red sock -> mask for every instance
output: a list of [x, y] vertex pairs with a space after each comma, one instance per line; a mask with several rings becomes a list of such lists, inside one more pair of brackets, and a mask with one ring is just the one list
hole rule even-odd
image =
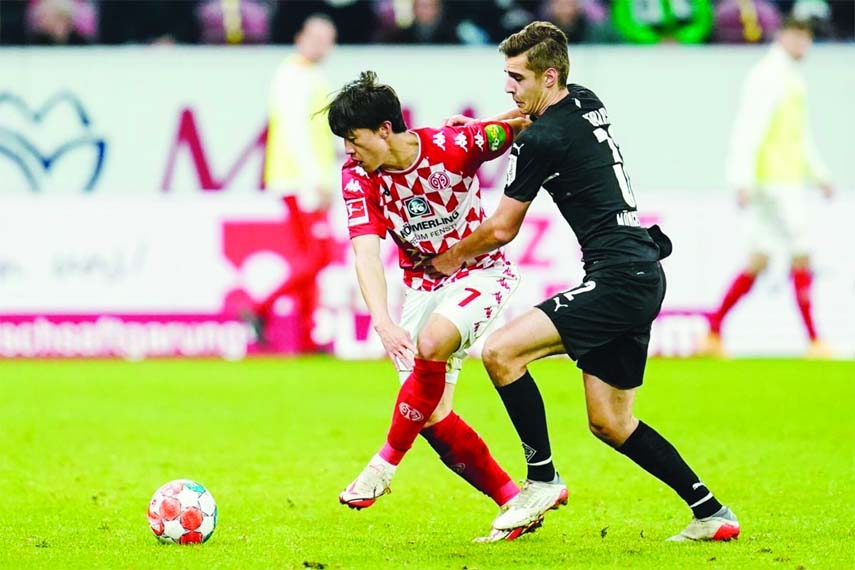
[[491, 454], [487, 445], [475, 430], [455, 413], [451, 412], [446, 418], [430, 427], [422, 430], [421, 434], [439, 455], [443, 463], [478, 490], [492, 498], [499, 506], [503, 505], [519, 493], [519, 488], [510, 477], [499, 465]]
[[750, 291], [756, 279], [756, 276], [746, 272], [741, 272], [734, 280], [727, 291], [718, 310], [709, 317], [711, 333], [721, 334], [721, 326], [724, 319], [728, 312], [735, 306], [739, 299]]
[[378, 455], [393, 465], [398, 465], [441, 400], [445, 386], [446, 361], [432, 361], [416, 358], [413, 372], [400, 388], [386, 442]]
[[813, 322], [811, 306], [811, 296], [812, 274], [809, 269], [801, 268], [794, 268], [791, 273], [797, 304], [801, 314], [806, 330], [811, 341], [817, 340], [817, 334]]

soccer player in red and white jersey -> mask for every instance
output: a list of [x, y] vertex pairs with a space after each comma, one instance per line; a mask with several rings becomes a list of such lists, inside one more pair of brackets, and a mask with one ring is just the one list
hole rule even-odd
[[[344, 139], [347, 161], [342, 170], [342, 185], [359, 286], [384, 348], [396, 365], [402, 382], [385, 443], [360, 474], [339, 496], [340, 503], [359, 509], [373, 505], [377, 498], [388, 492], [395, 470], [420, 433], [436, 451], [444, 463], [478, 490], [489, 495], [501, 508], [519, 493], [518, 487], [496, 462], [482, 438], [451, 409], [455, 386], [465, 352], [496, 318], [519, 283], [516, 270], [499, 250], [475, 257], [451, 276], [428, 274], [419, 264], [470, 234], [485, 219], [476, 172], [480, 165], [503, 154], [510, 146], [516, 129], [523, 128], [528, 120], [488, 121], [465, 126], [407, 130], [399, 101], [392, 87], [378, 83], [374, 72], [368, 71], [344, 87], [327, 108], [331, 131]], [[386, 277], [380, 254], [380, 240], [389, 235], [398, 245], [406, 292], [401, 319], [396, 324], [388, 310]], [[486, 540], [512, 540], [540, 525], [540, 519], [531, 524], [489, 535]]]

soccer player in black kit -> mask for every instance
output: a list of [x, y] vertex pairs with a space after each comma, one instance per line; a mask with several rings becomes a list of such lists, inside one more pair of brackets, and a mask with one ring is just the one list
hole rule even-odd
[[430, 261], [435, 271], [450, 274], [475, 256], [505, 245], [517, 235], [528, 208], [541, 188], [545, 189], [581, 243], [585, 273], [582, 284], [549, 298], [491, 334], [483, 349], [484, 364], [521, 439], [528, 468], [524, 489], [492, 523], [496, 531], [521, 526], [544, 511], [544, 505], [557, 507], [567, 502], [567, 489], [553, 465], [543, 400], [526, 366], [531, 362], [553, 354], [568, 354], [582, 371], [589, 424], [593, 434], [673, 489], [688, 505], [694, 515], [689, 525], [669, 541], [726, 540], [737, 538], [741, 527], [732, 511], [721, 504], [664, 437], [632, 414], [636, 391], [643, 381], [651, 326], [660, 309], [667, 285], [659, 260], [670, 253], [671, 243], [658, 227], [646, 229], [639, 226], [636, 203], [620, 150], [611, 133], [609, 117], [603, 104], [591, 90], [568, 82], [569, 61], [565, 34], [549, 22], [534, 22], [502, 42], [498, 49], [505, 55], [506, 91], [511, 94], [517, 107], [507, 115], [526, 115], [534, 122], [513, 143], [504, 194], [496, 211], [472, 234]]

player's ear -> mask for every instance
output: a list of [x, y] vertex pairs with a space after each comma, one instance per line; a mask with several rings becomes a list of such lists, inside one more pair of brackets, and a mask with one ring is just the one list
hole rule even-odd
[[544, 72], [543, 80], [545, 88], [551, 88], [555, 86], [558, 80], [558, 73], [556, 69], [549, 67]]

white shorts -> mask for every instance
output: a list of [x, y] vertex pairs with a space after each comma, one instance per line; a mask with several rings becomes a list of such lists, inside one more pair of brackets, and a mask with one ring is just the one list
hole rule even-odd
[[747, 241], [751, 252], [769, 254], [782, 250], [793, 256], [808, 254], [809, 249], [808, 236], [808, 223], [803, 189], [792, 187], [770, 187], [762, 189], [751, 201], [746, 208], [745, 227]]
[[[468, 349], [488, 328], [502, 311], [519, 283], [519, 277], [513, 265], [499, 265], [490, 268], [473, 270], [467, 275], [435, 291], [427, 292], [406, 288], [405, 296], [399, 325], [409, 332], [414, 342], [418, 343], [418, 335], [432, 314], [439, 314], [453, 323], [461, 334], [461, 345], [448, 361], [446, 382], [455, 384]], [[411, 371], [396, 363], [401, 381], [405, 381]]]

